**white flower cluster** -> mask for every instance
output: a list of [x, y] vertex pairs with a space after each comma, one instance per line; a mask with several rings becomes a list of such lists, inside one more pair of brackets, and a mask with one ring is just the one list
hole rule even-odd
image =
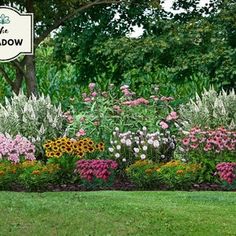
[[34, 143], [38, 152], [40, 152], [42, 147], [42, 143], [44, 143], [46, 139], [51, 139], [56, 137], [63, 131], [63, 127], [64, 119], [62, 110], [60, 105], [57, 107], [52, 104], [49, 96], [46, 97], [43, 95], [39, 97], [31, 96], [33, 97], [27, 98], [22, 92], [18, 95], [14, 95], [10, 100], [6, 98], [4, 106], [0, 104], [0, 133], [7, 133], [13, 136], [19, 134], [29, 139], [33, 143]]
[[139, 130], [135, 133], [130, 131], [123, 133], [119, 132], [119, 130], [117, 127], [113, 133], [113, 139], [110, 141], [111, 145], [109, 148], [109, 152], [112, 154], [113, 158], [118, 159], [124, 162], [128, 161], [132, 163], [132, 160], [140, 159], [144, 160], [145, 159], [150, 159], [156, 161], [164, 161], [160, 159], [166, 160], [171, 159], [176, 146], [175, 143], [175, 137], [170, 135], [168, 131], [164, 134], [158, 132], [152, 133], [148, 133], [146, 127], [143, 127], [142, 130]]
[[216, 128], [222, 126], [228, 129], [235, 130], [236, 128], [236, 98], [235, 89], [228, 93], [223, 90], [218, 94], [213, 87], [209, 91], [205, 90], [200, 97], [197, 93], [195, 99], [180, 107], [179, 114], [182, 121], [183, 129], [187, 131], [196, 126], [203, 128], [207, 127], [210, 128]]

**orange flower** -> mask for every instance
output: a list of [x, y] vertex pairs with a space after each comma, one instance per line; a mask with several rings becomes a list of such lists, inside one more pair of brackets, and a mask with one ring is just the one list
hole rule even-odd
[[184, 173], [184, 171], [182, 170], [178, 170], [177, 169], [176, 174], [183, 175]]
[[40, 171], [39, 170], [35, 170], [31, 173], [34, 175], [39, 175], [40, 173]]

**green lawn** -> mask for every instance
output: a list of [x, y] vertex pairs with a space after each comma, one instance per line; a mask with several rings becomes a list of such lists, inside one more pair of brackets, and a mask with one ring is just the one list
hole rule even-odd
[[43, 236], [58, 235], [99, 235], [103, 236], [108, 235], [165, 235], [210, 235], [215, 236], [236, 235], [236, 193], [230, 192], [138, 192], [102, 191], [100, 192], [81, 192], [37, 193], [24, 193], [0, 192], [0, 236], [17, 235]]

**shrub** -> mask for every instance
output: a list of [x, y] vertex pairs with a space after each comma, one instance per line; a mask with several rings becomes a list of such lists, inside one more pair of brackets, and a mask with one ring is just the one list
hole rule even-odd
[[199, 178], [201, 169], [201, 165], [200, 164], [188, 163], [184, 163], [178, 160], [174, 160], [176, 161], [171, 161], [162, 165], [157, 169], [160, 180], [161, 183], [166, 185], [171, 189], [189, 189], [192, 185], [193, 184], [197, 182]]
[[57, 173], [59, 169], [60, 169], [58, 165], [50, 163], [44, 164], [40, 162], [34, 161], [26, 161], [22, 163], [21, 163], [19, 167], [21, 170], [20, 174], [18, 178], [19, 184], [20, 184], [26, 189], [31, 191], [40, 190], [44, 189], [48, 184], [57, 182], [57, 177], [58, 179]]
[[149, 189], [163, 187], [171, 189], [189, 189], [193, 183], [197, 182], [199, 177], [201, 166], [198, 164], [184, 163], [178, 160], [176, 160], [165, 163], [156, 164], [150, 161], [145, 160], [145, 161], [141, 160], [137, 161], [126, 169], [128, 176], [137, 186], [142, 188]]
[[12, 162], [6, 161], [2, 161], [4, 162], [0, 162], [0, 189], [3, 190], [10, 190], [12, 185], [16, 183], [18, 180], [18, 179], [19, 173], [18, 175], [19, 167], [18, 169], [19, 164], [13, 164]]
[[118, 165], [115, 161], [111, 160], [79, 160], [76, 165], [75, 173], [79, 173], [80, 177], [83, 181], [85, 185], [85, 186], [90, 187], [109, 185], [113, 185], [112, 184], [114, 180], [114, 170], [116, 170], [118, 166]]
[[42, 145], [46, 139], [50, 139], [55, 138], [61, 134], [64, 130], [63, 124], [64, 120], [64, 117], [60, 106], [56, 107], [52, 105], [49, 97], [41, 96], [37, 98], [34, 96], [27, 98], [22, 92], [18, 95], [14, 95], [9, 101], [6, 97], [5, 106], [0, 104], [0, 133], [7, 133], [13, 136], [19, 134], [25, 137], [31, 141], [36, 147], [36, 153], [38, 154], [42, 152]]
[[126, 173], [129, 179], [138, 187], [142, 189], [152, 189], [157, 188], [160, 184], [160, 183], [157, 171], [156, 170], [158, 167], [158, 165], [149, 160], [138, 160], [127, 168], [126, 169]]
[[35, 146], [29, 141], [25, 138], [19, 135], [16, 135], [16, 137], [14, 139], [10, 137], [6, 137], [5, 135], [1, 134], [0, 135], [0, 160], [7, 160], [16, 163], [21, 162], [19, 161], [23, 159], [28, 160], [35, 160]]
[[227, 162], [223, 162], [218, 164], [217, 163], [216, 169], [220, 178], [225, 186], [230, 189], [235, 189], [236, 187], [236, 162], [231, 163]]
[[21, 190], [23, 189], [30, 190], [41, 190], [45, 188], [49, 183], [56, 183], [58, 178], [57, 173], [59, 169], [58, 165], [47, 163], [49, 164], [44, 164], [40, 162], [27, 160], [20, 163], [14, 163], [6, 161], [0, 163], [0, 189], [9, 190], [13, 188], [14, 190], [14, 186], [18, 186]]
[[209, 91], [205, 90], [200, 97], [197, 93], [195, 100], [191, 100], [186, 104], [181, 106], [179, 111], [180, 117], [182, 121], [183, 128], [187, 131], [194, 127], [198, 126], [200, 128], [210, 128], [224, 127], [228, 129], [236, 129], [236, 97], [234, 89], [230, 93], [226, 93], [223, 89], [219, 95], [212, 87]]

